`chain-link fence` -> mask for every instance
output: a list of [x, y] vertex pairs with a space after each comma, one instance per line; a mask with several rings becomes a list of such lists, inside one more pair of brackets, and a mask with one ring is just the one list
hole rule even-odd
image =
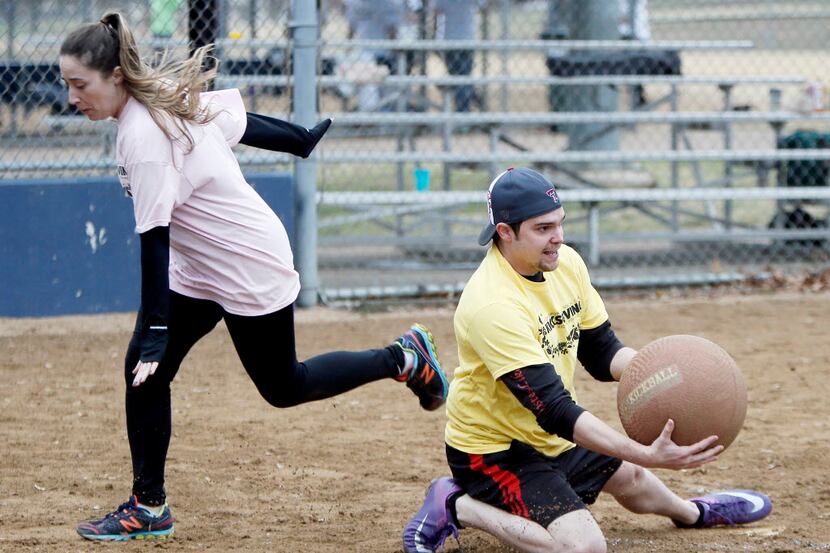
[[[326, 0], [316, 3], [318, 27], [317, 97], [320, 114], [335, 116], [335, 125], [317, 150], [318, 258], [321, 291], [330, 298], [457, 291], [484, 254], [474, 239], [486, 217], [484, 192], [493, 175], [508, 165], [533, 165], [558, 184], [568, 213], [567, 240], [580, 250], [600, 284], [724, 281], [776, 268], [816, 270], [828, 264], [828, 169], [830, 132], [824, 87], [830, 8], [824, 1], [758, 0]], [[0, 179], [112, 173], [113, 128], [87, 122], [67, 105], [56, 67], [58, 45], [69, 30], [112, 9], [123, 12], [148, 54], [165, 47], [183, 57], [194, 44], [215, 42], [221, 69], [216, 87], [240, 87], [249, 110], [291, 119], [294, 94], [290, 0], [93, 0], [65, 3], [54, 0], [5, 0], [0, 25], [0, 142]], [[246, 170], [291, 170], [289, 158], [242, 147], [237, 152]]]

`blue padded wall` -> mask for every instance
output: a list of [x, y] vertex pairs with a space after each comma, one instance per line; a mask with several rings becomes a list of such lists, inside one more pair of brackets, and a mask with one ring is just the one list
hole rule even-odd
[[[43, 180], [0, 180], [0, 316], [42, 316], [132, 311], [138, 308], [140, 291], [139, 240], [135, 232], [131, 199], [125, 197], [116, 177]], [[294, 222], [294, 187], [291, 173], [247, 175], [247, 179], [280, 217], [293, 244]]]

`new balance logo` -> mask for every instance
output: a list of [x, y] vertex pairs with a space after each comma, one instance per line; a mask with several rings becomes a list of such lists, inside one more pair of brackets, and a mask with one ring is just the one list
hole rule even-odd
[[142, 527], [142, 523], [137, 520], [133, 515], [127, 519], [123, 519], [119, 521], [120, 523], [128, 532], [140, 529]]
[[422, 372], [422, 376], [424, 384], [428, 384], [435, 376], [435, 371], [430, 368], [431, 367], [425, 366]]

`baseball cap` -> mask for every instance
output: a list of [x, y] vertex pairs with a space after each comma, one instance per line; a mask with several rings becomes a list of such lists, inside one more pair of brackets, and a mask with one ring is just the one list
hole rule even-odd
[[497, 176], [491, 183], [487, 195], [489, 222], [480, 233], [478, 241], [480, 245], [484, 246], [492, 239], [496, 232], [496, 224], [501, 223], [513, 224], [558, 209], [562, 205], [554, 186], [548, 179], [541, 174], [529, 168], [520, 168], [516, 169], [511, 167]]

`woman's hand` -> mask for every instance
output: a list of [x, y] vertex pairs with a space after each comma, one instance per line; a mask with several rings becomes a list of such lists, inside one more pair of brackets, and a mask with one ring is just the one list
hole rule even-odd
[[136, 375], [131, 386], [137, 387], [146, 381], [148, 377], [154, 374], [159, 364], [157, 361], [147, 362], [139, 361], [134, 369], [133, 368], [132, 374]]

